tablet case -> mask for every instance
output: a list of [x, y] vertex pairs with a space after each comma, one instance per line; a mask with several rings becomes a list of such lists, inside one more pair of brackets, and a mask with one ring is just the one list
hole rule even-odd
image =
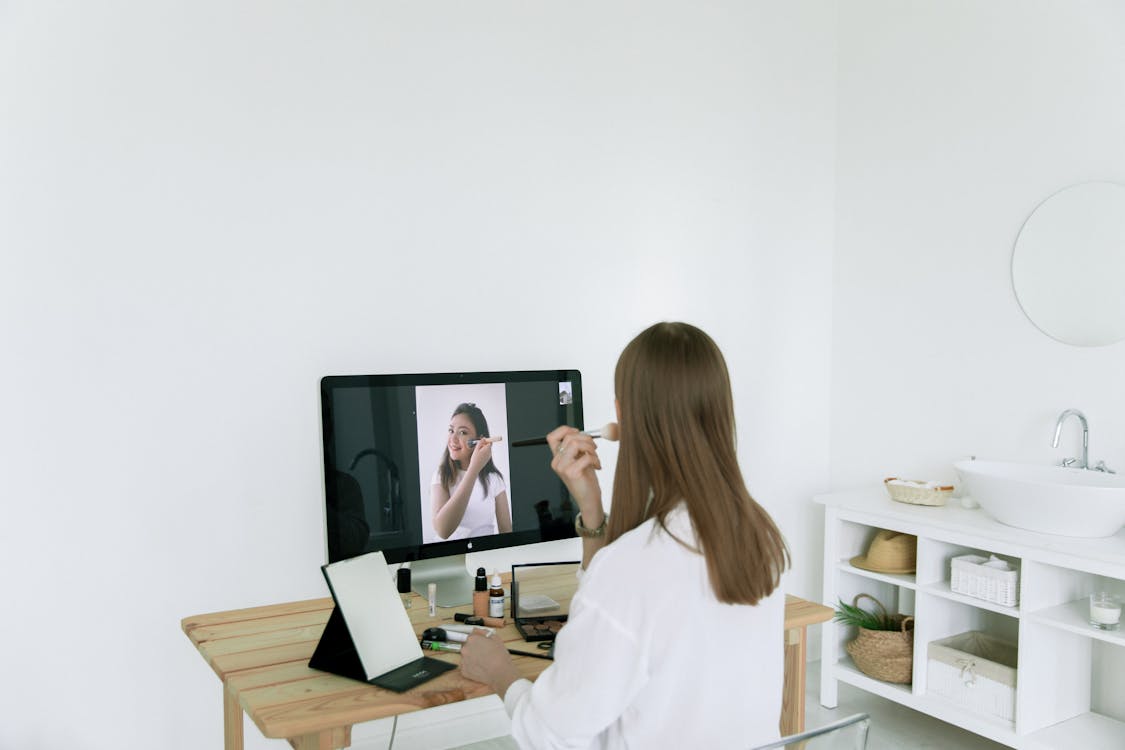
[[455, 664], [424, 656], [412, 626], [388, 575], [385, 560], [381, 551], [323, 566], [322, 570], [336, 604], [308, 665], [312, 668], [351, 678], [401, 693], [454, 668]]

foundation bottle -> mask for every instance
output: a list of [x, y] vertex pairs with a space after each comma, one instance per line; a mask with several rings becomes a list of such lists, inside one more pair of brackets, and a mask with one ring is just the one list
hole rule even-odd
[[489, 617], [489, 597], [488, 584], [484, 567], [479, 567], [476, 572], [473, 595], [473, 615], [477, 617]]

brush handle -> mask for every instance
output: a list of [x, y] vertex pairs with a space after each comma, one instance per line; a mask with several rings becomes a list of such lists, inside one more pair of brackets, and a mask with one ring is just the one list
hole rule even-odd
[[[517, 447], [546, 444], [547, 441], [546, 437], [534, 438], [512, 441], [511, 446]], [[600, 439], [605, 428], [582, 431], [581, 434]]]
[[553, 660], [553, 657], [545, 653], [535, 653], [527, 651], [512, 649], [507, 649], [509, 653], [518, 656], [524, 656], [543, 659]]

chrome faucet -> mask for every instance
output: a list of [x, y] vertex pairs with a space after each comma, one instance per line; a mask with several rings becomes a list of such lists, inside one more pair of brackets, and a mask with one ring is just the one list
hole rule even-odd
[[1061, 413], [1057, 420], [1052, 443], [1052, 447], [1058, 447], [1063, 423], [1069, 416], [1076, 416], [1082, 425], [1082, 456], [1080, 460], [1075, 458], [1066, 458], [1061, 461], [1061, 466], [1085, 469], [1089, 468], [1088, 461], [1088, 448], [1089, 436], [1088, 423], [1084, 414], [1076, 409], [1068, 409]]

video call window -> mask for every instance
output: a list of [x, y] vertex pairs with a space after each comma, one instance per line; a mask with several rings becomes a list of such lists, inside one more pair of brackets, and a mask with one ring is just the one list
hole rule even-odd
[[[508, 486], [510, 471], [505, 384], [419, 386], [416, 390], [418, 436], [418, 454], [421, 515], [430, 521], [423, 525], [423, 543], [465, 538], [512, 531], [511, 496]], [[471, 491], [453, 531], [435, 527], [435, 516], [450, 503], [459, 489]], [[472, 456], [479, 447], [472, 442], [483, 437], [504, 438], [488, 446], [489, 461], [481, 461], [470, 487], [460, 488], [463, 481], [468, 478]]]

